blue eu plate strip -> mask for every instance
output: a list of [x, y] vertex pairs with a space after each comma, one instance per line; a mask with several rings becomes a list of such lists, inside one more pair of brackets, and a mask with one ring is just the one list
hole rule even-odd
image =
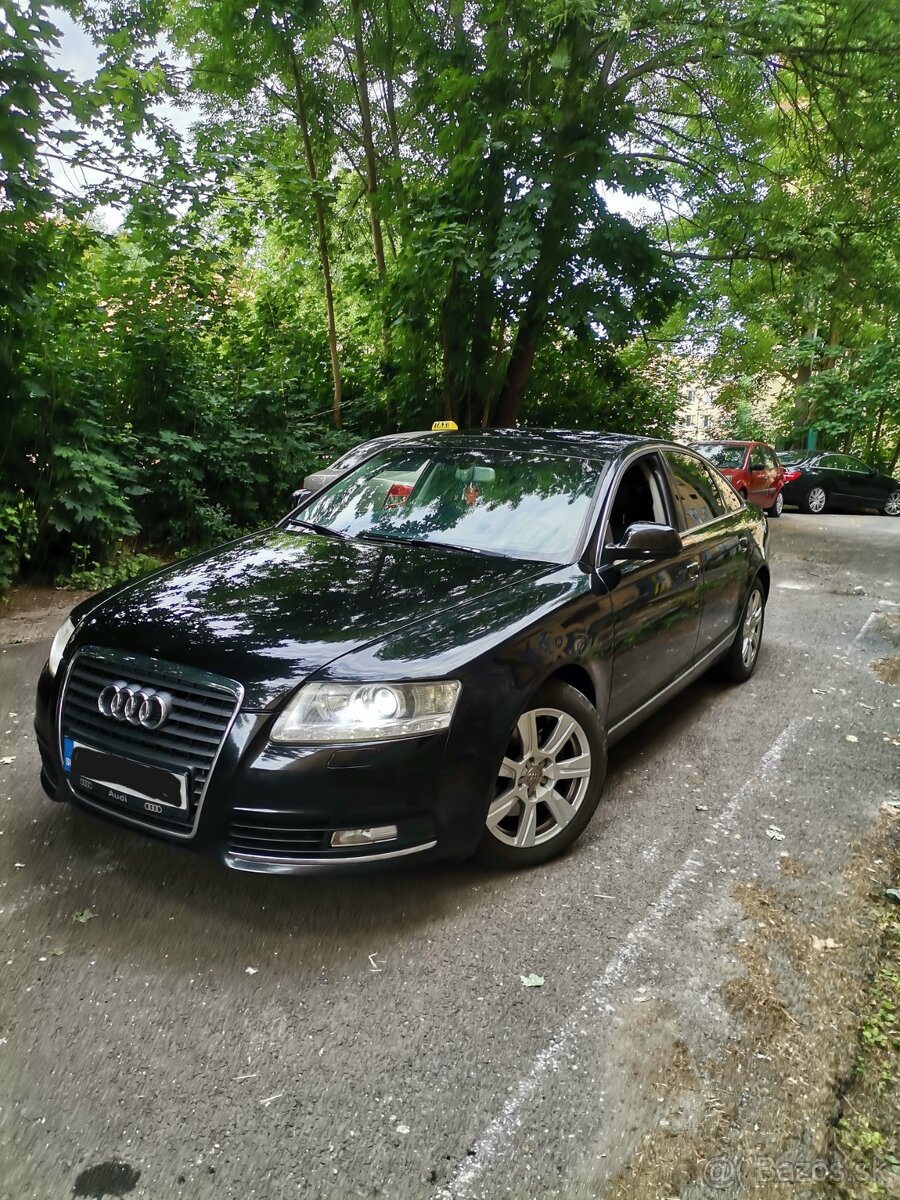
[[63, 740], [63, 766], [65, 772], [70, 773], [72, 769], [72, 756], [75, 743], [73, 738], [66, 736]]

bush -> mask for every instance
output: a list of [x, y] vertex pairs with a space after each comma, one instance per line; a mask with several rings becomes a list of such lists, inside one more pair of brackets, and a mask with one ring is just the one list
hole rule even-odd
[[37, 536], [37, 518], [33, 502], [22, 494], [0, 493], [0, 594], [6, 591], [19, 572], [23, 561], [28, 558]]

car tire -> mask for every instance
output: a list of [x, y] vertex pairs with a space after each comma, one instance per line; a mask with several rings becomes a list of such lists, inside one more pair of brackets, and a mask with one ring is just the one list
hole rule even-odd
[[820, 515], [825, 511], [828, 501], [827, 491], [819, 485], [815, 485], [814, 487], [810, 488], [803, 498], [802, 505], [803, 510], [814, 515]]
[[767, 516], [775, 518], [780, 517], [783, 511], [784, 503], [783, 493], [779, 491], [772, 506], [766, 510]]
[[762, 641], [766, 599], [765, 590], [761, 581], [757, 577], [751, 586], [742, 611], [739, 625], [733, 641], [721, 663], [723, 675], [731, 681], [741, 683], [747, 681], [753, 674], [757, 664]]
[[895, 517], [900, 516], [900, 489], [895, 489], [889, 495], [881, 511], [883, 515]]
[[581, 692], [559, 679], [546, 683], [527, 704], [514, 729], [498, 770], [495, 792], [488, 809], [483, 836], [474, 856], [478, 862], [489, 867], [518, 868], [538, 865], [564, 852], [584, 831], [599, 803], [606, 775], [606, 740], [598, 712]]

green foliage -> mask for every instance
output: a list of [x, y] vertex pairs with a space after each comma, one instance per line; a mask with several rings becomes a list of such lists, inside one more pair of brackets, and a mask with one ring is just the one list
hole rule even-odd
[[64, 575], [57, 578], [55, 584], [77, 590], [99, 591], [130, 580], [166, 565], [165, 560], [149, 554], [132, 553], [120, 544], [116, 548], [111, 559], [102, 565], [93, 560], [90, 546], [74, 543], [72, 547], [73, 557], [71, 569]]
[[[897, 209], [900, 173], [892, 139], [898, 120], [890, 21], [881, 7], [852, 0], [741, 0], [727, 10], [684, 0], [555, 0], [535, 6], [496, 0], [416, 8], [400, 0], [330, 0], [298, 7], [275, 0], [65, 0], [97, 43], [98, 70], [82, 85], [53, 63], [59, 37], [41, 0], [0, 0], [0, 398], [7, 434], [0, 446], [0, 588], [28, 554], [34, 572], [122, 571], [121, 540], [166, 551], [209, 545], [280, 516], [305, 475], [363, 437], [452, 417], [465, 427], [518, 422], [668, 434], [678, 407], [678, 361], [699, 359], [736, 435], [760, 434], [762, 403], [781, 385], [787, 398], [776, 417], [787, 431], [808, 427], [892, 470], [900, 453]], [[623, 195], [651, 199], [665, 221], [621, 213]], [[190, 140], [178, 136], [164, 102], [198, 113]], [[90, 180], [73, 195], [51, 168], [62, 157]], [[91, 212], [111, 203], [122, 223], [110, 233]]]
[[29, 558], [37, 533], [37, 518], [33, 504], [26, 496], [0, 492], [0, 595], [6, 590], [18, 573], [24, 560]]

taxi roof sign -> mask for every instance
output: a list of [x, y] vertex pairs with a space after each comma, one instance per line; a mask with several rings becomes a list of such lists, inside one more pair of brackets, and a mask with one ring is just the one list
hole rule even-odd
[[434, 422], [431, 428], [434, 431], [458, 431], [458, 426], [456, 422], [452, 420], [440, 420]]

